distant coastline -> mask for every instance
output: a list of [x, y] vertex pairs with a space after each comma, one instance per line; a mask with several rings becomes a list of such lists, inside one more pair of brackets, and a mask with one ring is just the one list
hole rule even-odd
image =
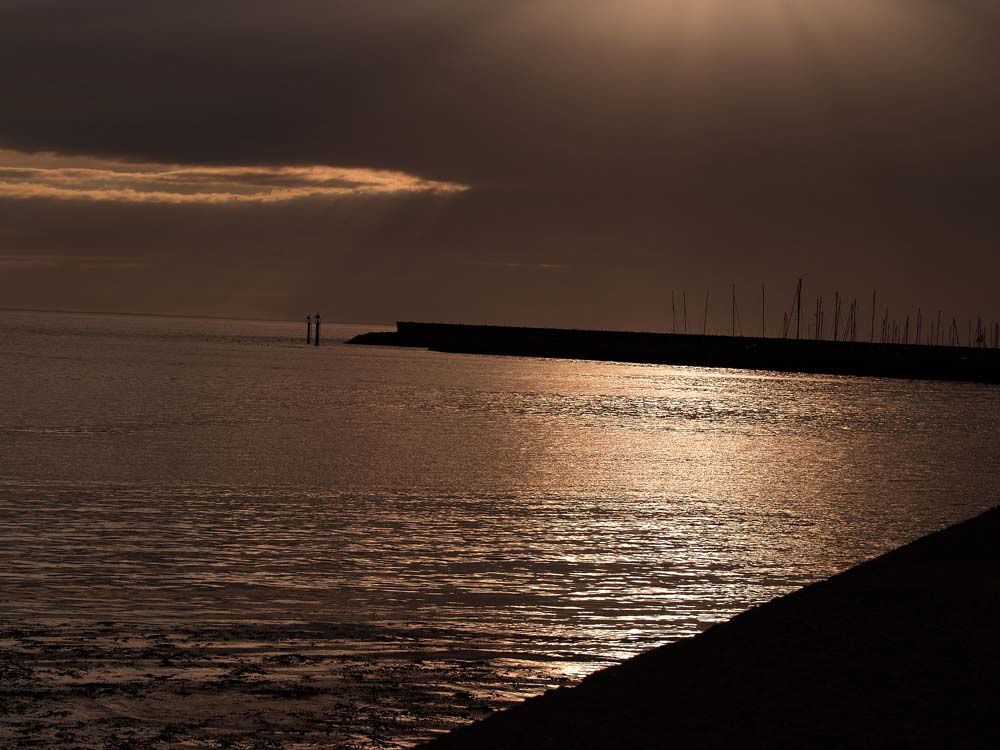
[[774, 338], [560, 329], [409, 322], [400, 321], [396, 331], [365, 333], [348, 341], [353, 344], [425, 348], [445, 352], [610, 361], [844, 375], [1000, 383], [1000, 348], [943, 346]]

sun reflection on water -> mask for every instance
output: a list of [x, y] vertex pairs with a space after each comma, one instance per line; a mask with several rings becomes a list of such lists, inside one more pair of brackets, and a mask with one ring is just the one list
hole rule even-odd
[[426, 352], [334, 346], [314, 351], [288, 345], [274, 332], [205, 336], [179, 326], [151, 337], [134, 323], [109, 321], [61, 334], [60, 355], [75, 358], [73, 380], [41, 356], [35, 328], [10, 339], [0, 420], [6, 467], [0, 483], [0, 582], [8, 618], [24, 623], [80, 625], [105, 621], [161, 628], [325, 624], [322, 653], [366, 654], [386, 681], [406, 662], [417, 684], [427, 659], [428, 692], [443, 680], [491, 706], [562, 683], [656, 645], [699, 632], [714, 622], [990, 505], [997, 493], [996, 478], [978, 468], [996, 463], [997, 392], [974, 386], [581, 362], [445, 355]]

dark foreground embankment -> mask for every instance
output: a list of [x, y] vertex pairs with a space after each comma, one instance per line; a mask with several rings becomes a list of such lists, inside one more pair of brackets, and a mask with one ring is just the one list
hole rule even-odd
[[434, 750], [457, 748], [816, 748], [997, 748], [1000, 740], [1000, 508], [925, 538], [832, 578], [753, 609], [694, 638], [660, 648], [592, 676], [577, 687], [553, 691], [429, 743]]
[[394, 346], [420, 347], [444, 352], [525, 356], [782, 371], [951, 380], [1000, 383], [1000, 349], [977, 347], [957, 347], [741, 337], [486, 326], [398, 322], [397, 331], [362, 334], [348, 343]]

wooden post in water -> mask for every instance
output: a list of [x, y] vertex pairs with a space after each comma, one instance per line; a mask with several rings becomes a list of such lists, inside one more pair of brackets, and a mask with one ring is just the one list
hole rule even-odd
[[705, 307], [703, 325], [703, 335], [707, 335], [707, 326], [709, 306], [709, 293], [707, 290], [706, 294]]
[[311, 340], [312, 322], [311, 315], [307, 314], [306, 321], [307, 319], [307, 334], [306, 341], [307, 345], [311, 344]]
[[320, 326], [321, 322], [320, 317], [320, 313], [315, 314], [315, 346], [319, 347], [320, 343]]

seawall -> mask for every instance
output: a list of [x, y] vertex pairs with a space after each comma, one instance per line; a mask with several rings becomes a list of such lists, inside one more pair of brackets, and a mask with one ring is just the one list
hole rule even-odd
[[1000, 508], [928, 536], [867, 563], [746, 612], [695, 637], [651, 651], [589, 677], [576, 687], [555, 690], [430, 742], [427, 750], [580, 748], [1000, 748], [1000, 637]]
[[398, 322], [397, 331], [362, 334], [348, 343], [395, 346], [420, 347], [443, 352], [541, 357], [799, 372], [949, 380], [1000, 383], [1000, 349], [833, 341], [536, 328], [407, 322]]

